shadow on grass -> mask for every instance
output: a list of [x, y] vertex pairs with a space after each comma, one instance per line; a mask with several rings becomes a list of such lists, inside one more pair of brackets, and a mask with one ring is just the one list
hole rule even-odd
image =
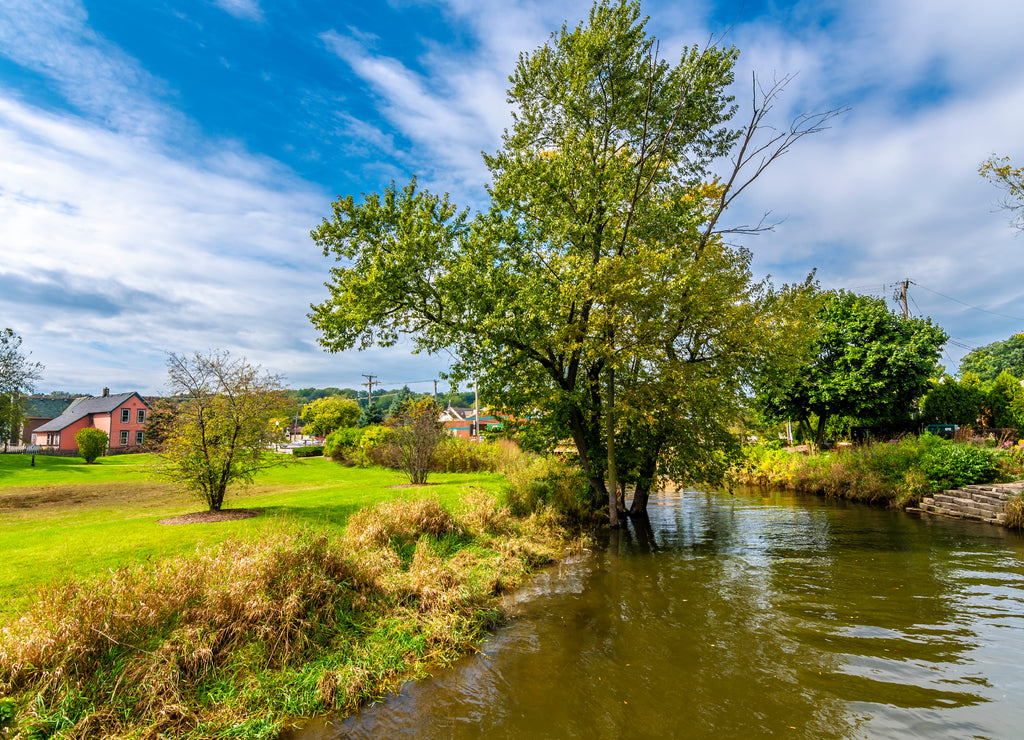
[[348, 504], [322, 505], [308, 507], [280, 505], [263, 507], [265, 512], [264, 516], [277, 518], [283, 522], [291, 522], [316, 527], [328, 527], [341, 529], [345, 526], [349, 518], [356, 512], [366, 507], [349, 503]]

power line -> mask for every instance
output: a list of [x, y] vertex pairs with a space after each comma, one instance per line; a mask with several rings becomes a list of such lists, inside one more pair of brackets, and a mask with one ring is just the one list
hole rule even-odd
[[1001, 317], [1019, 321], [1024, 321], [1024, 317], [1018, 317], [993, 311], [973, 305], [931, 289], [918, 283], [914, 284], [934, 294], [975, 310]]

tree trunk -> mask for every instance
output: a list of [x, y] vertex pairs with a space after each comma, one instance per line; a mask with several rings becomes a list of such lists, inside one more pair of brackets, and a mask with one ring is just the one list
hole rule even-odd
[[658, 459], [664, 442], [658, 439], [645, 449], [640, 466], [636, 488], [629, 512], [629, 517], [647, 516], [647, 507], [650, 493], [656, 481]]
[[575, 408], [570, 411], [570, 427], [575, 445], [580, 458], [580, 464], [595, 496], [595, 501], [604, 501], [607, 496], [607, 490], [603, 476], [595, 472], [591, 463], [587, 438], [579, 410]]
[[608, 470], [608, 498], [609, 520], [610, 526], [614, 528], [619, 527], [618, 506], [618, 480], [615, 459], [615, 417], [614, 412], [615, 404], [614, 369], [609, 367], [607, 373], [607, 406], [605, 410], [606, 422], [606, 439]]

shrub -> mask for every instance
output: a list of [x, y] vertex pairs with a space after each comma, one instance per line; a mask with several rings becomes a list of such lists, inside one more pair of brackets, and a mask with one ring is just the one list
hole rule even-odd
[[84, 459], [86, 464], [92, 464], [107, 449], [108, 443], [108, 435], [99, 429], [88, 427], [78, 431], [75, 436], [76, 443], [78, 444], [79, 455]]
[[989, 450], [966, 445], [949, 443], [929, 449], [922, 459], [921, 468], [935, 489], [955, 488], [970, 484], [991, 482], [996, 477], [998, 470], [994, 456]]
[[482, 471], [495, 472], [499, 467], [499, 448], [496, 443], [488, 442], [472, 442], [464, 438], [448, 436], [435, 449], [433, 470], [437, 472], [478, 472]]
[[588, 483], [581, 471], [553, 458], [534, 458], [529, 464], [505, 472], [507, 483], [502, 492], [502, 500], [514, 516], [523, 516], [537, 512], [549, 506], [571, 523], [581, 523], [589, 520], [596, 507]]
[[338, 429], [330, 433], [325, 440], [324, 447], [324, 454], [334, 460], [345, 461], [352, 459], [358, 450], [360, 442], [366, 430], [362, 428], [349, 427]]
[[324, 454], [324, 446], [320, 445], [312, 445], [295, 448], [292, 451], [293, 457], [300, 458], [323, 456]]

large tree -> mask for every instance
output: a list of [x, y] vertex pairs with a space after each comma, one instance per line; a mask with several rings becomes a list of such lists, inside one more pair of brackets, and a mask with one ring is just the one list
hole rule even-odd
[[991, 343], [970, 352], [962, 358], [959, 368], [959, 374], [963, 376], [968, 373], [973, 373], [983, 382], [990, 382], [996, 379], [1001, 373], [1006, 372], [1018, 378], [1024, 377], [1024, 333], [1017, 333], [1005, 340]]
[[[322, 333], [321, 343], [331, 351], [394, 344], [402, 334], [411, 334], [418, 350], [452, 353], [454, 380], [478, 377], [481, 394], [510, 413], [543, 415], [551, 427], [573, 440], [595, 496], [608, 501], [611, 522], [618, 520], [618, 479], [648, 480], [658, 473], [685, 480], [722, 467], [685, 464], [701, 446], [717, 455], [743, 377], [768, 359], [799, 322], [791, 309], [801, 301], [781, 302], [769, 286], [751, 281], [748, 252], [725, 244], [720, 217], [753, 178], [804, 135], [819, 130], [832, 113], [800, 118], [790, 127], [765, 134], [764, 119], [783, 86], [755, 87], [754, 108], [744, 128], [728, 127], [736, 109], [729, 94], [737, 52], [733, 48], [687, 47], [674, 65], [662, 59], [635, 2], [597, 2], [586, 24], [563, 29], [535, 52], [521, 55], [508, 92], [514, 119], [498, 152], [484, 158], [492, 176], [490, 209], [471, 217], [447, 199], [419, 189], [416, 183], [333, 203], [333, 217], [312, 232], [316, 243], [343, 263], [331, 269], [330, 298], [313, 308], [311, 319]], [[714, 161], [730, 159], [724, 179], [712, 175]]]
[[817, 333], [812, 361], [797, 373], [767, 375], [761, 380], [759, 398], [769, 419], [798, 421], [809, 427], [816, 416], [815, 441], [820, 445], [830, 416], [847, 416], [865, 419], [894, 419], [901, 415], [908, 419], [917, 399], [924, 395], [936, 370], [936, 362], [948, 335], [928, 319], [905, 318], [889, 310], [883, 299], [839, 291], [827, 295], [816, 315]]
[[164, 438], [157, 450], [161, 460], [159, 472], [202, 500], [213, 511], [220, 511], [229, 486], [233, 484], [245, 485], [251, 483], [257, 472], [286, 461], [287, 457], [269, 451], [271, 446], [282, 439], [283, 431], [271, 422], [288, 403], [278, 376], [263, 372], [259, 366], [223, 351], [188, 356], [172, 354], [168, 356], [168, 389], [177, 402], [164, 421]]
[[11, 329], [6, 327], [0, 334], [0, 433], [5, 449], [10, 441], [20, 439], [20, 429], [24, 412], [23, 403], [24, 396], [34, 391], [34, 384], [41, 376], [43, 366], [39, 363], [29, 361], [28, 356], [21, 348], [22, 338]]

